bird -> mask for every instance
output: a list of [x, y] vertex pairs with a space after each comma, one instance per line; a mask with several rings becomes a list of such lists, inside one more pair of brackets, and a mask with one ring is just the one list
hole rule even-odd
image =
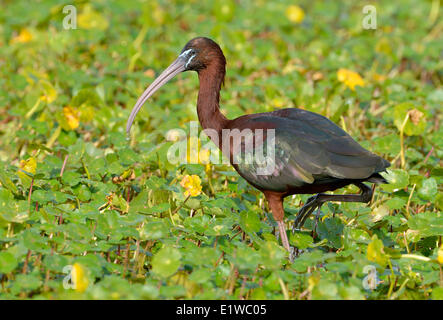
[[[285, 249], [291, 252], [287, 234], [283, 201], [285, 197], [296, 194], [313, 194], [298, 211], [293, 224], [293, 231], [300, 230], [308, 217], [317, 209], [317, 215], [325, 201], [370, 203], [374, 190], [365, 183], [388, 183], [381, 174], [391, 165], [387, 160], [365, 149], [346, 132], [330, 120], [322, 115], [299, 108], [288, 108], [262, 113], [244, 115], [234, 119], [228, 119], [220, 110], [220, 93], [226, 72], [226, 59], [219, 45], [208, 37], [196, 37], [187, 42], [177, 58], [152, 82], [138, 99], [127, 121], [126, 131], [128, 135], [136, 115], [147, 100], [161, 87], [180, 72], [196, 71], [199, 79], [199, 89], [197, 101], [197, 114], [200, 123], [205, 132], [213, 132], [209, 137], [221, 150], [241, 177], [264, 194], [273, 217], [278, 227], [278, 233]], [[355, 185], [361, 191], [357, 194], [333, 194], [327, 193], [349, 185]], [[250, 133], [239, 139], [225, 132]], [[257, 150], [264, 154], [261, 160], [253, 158]], [[263, 157], [268, 161], [264, 164]]]

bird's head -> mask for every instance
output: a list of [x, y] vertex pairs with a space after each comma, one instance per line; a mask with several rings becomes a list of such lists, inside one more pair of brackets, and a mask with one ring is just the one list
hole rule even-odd
[[179, 56], [183, 58], [185, 62], [185, 71], [192, 70], [198, 72], [208, 67], [212, 64], [214, 60], [222, 60], [225, 64], [224, 57], [222, 51], [216, 42], [208, 38], [203, 37], [199, 37], [193, 39], [188, 42], [182, 50]]
[[186, 71], [195, 71], [199, 73], [208, 68], [216, 62], [223, 67], [223, 77], [224, 73], [225, 59], [221, 49], [213, 40], [203, 37], [199, 37], [191, 40], [187, 43], [175, 61], [166, 68], [152, 83], [142, 94], [137, 101], [128, 119], [126, 130], [128, 134], [136, 115], [146, 101], [151, 96], [161, 87], [165, 84], [177, 74]]

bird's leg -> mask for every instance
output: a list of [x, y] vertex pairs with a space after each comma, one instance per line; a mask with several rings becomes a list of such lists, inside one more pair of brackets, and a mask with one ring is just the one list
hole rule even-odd
[[267, 199], [274, 218], [278, 224], [279, 232], [282, 241], [283, 247], [290, 252], [290, 248], [288, 239], [286, 231], [286, 227], [284, 221], [284, 216], [283, 199], [280, 194], [270, 193], [264, 193]]
[[281, 237], [282, 243], [286, 250], [288, 250], [290, 253], [290, 248], [288, 238], [287, 236], [285, 223], [281, 220], [282, 221], [277, 221], [278, 226], [279, 230], [279, 233]]
[[319, 217], [321, 212], [320, 210], [321, 206], [320, 204], [317, 208], [317, 211], [315, 219], [315, 224], [312, 232], [312, 236], [313, 238], [315, 234], [316, 236], [316, 233], [318, 225]]
[[364, 184], [360, 182], [356, 182], [355, 185], [360, 188], [361, 192], [360, 194], [339, 195], [323, 194], [317, 194], [316, 196], [309, 198], [307, 202], [300, 210], [295, 220], [293, 231], [301, 228], [306, 220], [309, 216], [316, 208], [320, 208], [322, 204], [329, 201], [348, 202], [361, 202], [366, 203], [371, 201], [373, 192], [371, 188]]

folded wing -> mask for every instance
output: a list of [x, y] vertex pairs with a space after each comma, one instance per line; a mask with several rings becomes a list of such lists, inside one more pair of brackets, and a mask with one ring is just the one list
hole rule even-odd
[[[236, 169], [243, 177], [254, 185], [262, 189], [280, 191], [309, 184], [319, 184], [336, 179], [365, 179], [378, 172], [382, 171], [390, 165], [388, 161], [370, 152], [362, 147], [344, 131], [328, 119], [318, 114], [299, 109], [291, 108], [268, 113], [258, 114], [252, 118], [234, 120], [234, 126], [241, 130], [247, 128], [254, 133], [259, 128], [264, 129], [263, 137], [255, 135], [254, 144], [243, 142], [234, 147], [233, 151]], [[273, 134], [269, 129], [274, 129]]]

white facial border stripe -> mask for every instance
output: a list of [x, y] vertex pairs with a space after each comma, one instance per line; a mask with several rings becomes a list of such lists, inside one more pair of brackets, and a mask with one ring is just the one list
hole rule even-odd
[[187, 68], [189, 64], [195, 56], [195, 54], [190, 57], [185, 65], [185, 68]]
[[183, 53], [179, 55], [179, 57], [183, 57], [187, 55], [192, 49], [189, 49], [183, 52]]

